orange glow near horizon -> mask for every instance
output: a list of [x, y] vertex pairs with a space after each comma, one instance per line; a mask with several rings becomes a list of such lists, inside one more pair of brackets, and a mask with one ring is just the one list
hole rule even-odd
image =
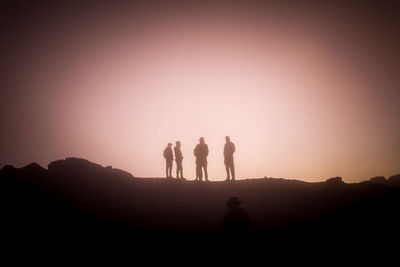
[[[195, 162], [193, 150], [200, 137], [204, 137], [209, 147], [209, 175], [211, 180], [224, 180], [223, 148], [227, 134], [236, 145], [235, 162], [237, 178], [280, 177], [310, 181], [320, 181], [333, 176], [341, 176], [348, 182], [363, 180], [378, 175], [388, 176], [399, 172], [399, 143], [396, 135], [386, 131], [384, 111], [374, 108], [375, 92], [380, 83], [347, 45], [352, 40], [344, 40], [334, 34], [326, 35], [323, 28], [303, 21], [289, 23], [278, 17], [263, 21], [258, 18], [229, 16], [211, 16], [192, 16], [147, 18], [135, 27], [124, 21], [98, 33], [91, 27], [82, 30], [72, 41], [66, 37], [57, 41], [69, 47], [63, 57], [53, 57], [58, 52], [51, 50], [29, 65], [29, 84], [41, 91], [30, 96], [30, 106], [40, 118], [40, 128], [47, 141], [39, 141], [45, 153], [39, 157], [33, 152], [25, 157], [26, 162], [36, 161], [45, 166], [51, 161], [71, 156], [80, 157], [102, 164], [126, 170], [138, 177], [163, 177], [165, 168], [162, 153], [168, 142], [182, 141], [183, 175], [191, 180], [195, 177]], [[174, 161], [173, 177], [176, 169]]]

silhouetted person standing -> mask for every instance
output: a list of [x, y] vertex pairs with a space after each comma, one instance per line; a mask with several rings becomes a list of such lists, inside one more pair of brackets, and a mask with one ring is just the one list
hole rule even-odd
[[229, 181], [231, 176], [232, 180], [235, 180], [235, 173], [234, 160], [233, 155], [235, 151], [235, 147], [234, 143], [230, 141], [230, 137], [228, 136], [225, 137], [226, 142], [224, 148], [224, 162], [226, 170], [227, 176], [226, 180]]
[[207, 164], [207, 157], [209, 152], [207, 144], [206, 145], [204, 139], [202, 136], [199, 140], [200, 143], [196, 146], [194, 150], [194, 154], [196, 158], [196, 180], [198, 180], [202, 181], [203, 174], [202, 171], [204, 168], [204, 172], [205, 180], [208, 181]]
[[172, 172], [173, 155], [172, 148], [172, 144], [170, 143], [169, 142], [167, 146], [164, 150], [163, 155], [166, 161], [166, 177], [168, 178], [172, 178], [171, 172]]
[[250, 218], [245, 210], [239, 207], [239, 206], [242, 202], [236, 197], [231, 197], [227, 203], [226, 204], [229, 209], [228, 210], [225, 214], [222, 226], [224, 231], [227, 233], [245, 233], [251, 225], [252, 223], [250, 219]]
[[174, 148], [175, 155], [175, 159], [177, 167], [177, 171], [176, 178], [179, 179], [179, 173], [181, 179], [185, 179], [183, 177], [183, 167], [182, 165], [183, 157], [180, 147], [181, 149], [181, 145], [180, 141], [176, 141], [176, 145]]

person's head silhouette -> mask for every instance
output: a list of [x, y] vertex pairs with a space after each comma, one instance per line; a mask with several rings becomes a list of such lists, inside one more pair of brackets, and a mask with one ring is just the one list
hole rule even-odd
[[245, 233], [248, 229], [252, 223], [247, 213], [243, 208], [239, 207], [242, 202], [243, 201], [240, 201], [238, 197], [231, 197], [226, 204], [226, 205], [229, 209], [226, 211], [223, 222], [222, 226], [224, 231], [228, 233]]
[[228, 144], [230, 141], [230, 137], [228, 136], [226, 136], [225, 139]]
[[181, 142], [180, 141], [176, 141], [176, 145], [179, 149], [181, 146]]
[[239, 200], [238, 197], [231, 197], [228, 201], [227, 203], [226, 201], [226, 206], [231, 209], [239, 207], [239, 205], [243, 202]]
[[203, 137], [202, 136], [199, 140], [200, 143], [203, 144], [205, 143], [205, 141]]
[[168, 145], [169, 149], [172, 145], [172, 143], [168, 143], [167, 147]]

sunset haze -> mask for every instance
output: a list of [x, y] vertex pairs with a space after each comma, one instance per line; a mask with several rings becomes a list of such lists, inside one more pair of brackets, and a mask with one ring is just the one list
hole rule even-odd
[[[91, 11], [53, 13], [43, 18], [39, 14], [22, 18], [20, 24], [9, 27], [22, 33], [11, 37], [8, 52], [5, 90], [1, 92], [2, 133], [0, 137], [0, 167], [9, 164], [20, 167], [34, 161], [46, 167], [51, 161], [68, 157], [81, 157], [105, 166], [110, 165], [130, 172], [137, 177], [165, 177], [163, 151], [168, 143], [182, 142], [184, 178], [195, 179], [195, 160], [192, 150], [203, 136], [209, 148], [208, 170], [210, 181], [224, 180], [226, 176], [223, 155], [225, 136], [229, 136], [236, 147], [235, 162], [237, 179], [264, 177], [280, 177], [310, 181], [322, 181], [330, 177], [341, 176], [347, 182], [356, 182], [376, 176], [389, 176], [400, 172], [399, 81], [397, 70], [398, 49], [391, 31], [393, 26], [375, 22], [367, 12], [359, 14], [352, 9], [343, 15], [339, 10], [289, 8], [282, 6], [219, 6], [212, 9], [210, 5], [175, 8], [169, 6], [116, 8], [108, 12], [101, 8]], [[172, 175], [177, 171], [174, 163]]]

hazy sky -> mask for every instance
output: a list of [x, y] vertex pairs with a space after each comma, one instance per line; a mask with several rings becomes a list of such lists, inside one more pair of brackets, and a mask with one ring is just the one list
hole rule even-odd
[[0, 165], [11, 164], [19, 167], [35, 161], [44, 166], [54, 160], [73, 156], [126, 170], [139, 177], [164, 177], [164, 163], [162, 152], [168, 142], [182, 141], [184, 176], [193, 180], [195, 172], [193, 150], [200, 136], [204, 137], [209, 147], [209, 173], [211, 180], [224, 180], [223, 148], [225, 135], [229, 135], [236, 146], [235, 160], [238, 178], [275, 177], [319, 181], [334, 176], [342, 176], [345, 181], [353, 182], [379, 175], [389, 176], [400, 172], [400, 98], [398, 69], [399, 53], [398, 10], [384, 4], [377, 6], [292, 6], [273, 4], [198, 5], [154, 4], [142, 5], [57, 5], [15, 6], [4, 9], [7, 14], [3, 21], [7, 42], [2, 45], [2, 67]]

